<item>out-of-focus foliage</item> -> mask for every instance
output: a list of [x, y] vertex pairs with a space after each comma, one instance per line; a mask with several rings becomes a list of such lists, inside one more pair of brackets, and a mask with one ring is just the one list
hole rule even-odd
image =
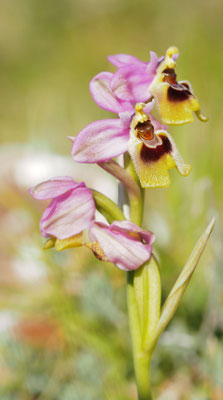
[[33, 200], [26, 191], [29, 186], [49, 177], [57, 175], [71, 175], [78, 180], [85, 179], [98, 189], [100, 185], [115, 199], [114, 181], [96, 167], [76, 165], [69, 157], [71, 145], [66, 136], [75, 134], [89, 122], [111, 115], [95, 106], [88, 90], [88, 83], [95, 74], [103, 70], [113, 70], [106, 58], [107, 54], [129, 53], [147, 61], [150, 48], [160, 55], [173, 43], [182, 51], [177, 66], [178, 79], [189, 79], [201, 104], [202, 112], [211, 118], [207, 125], [196, 120], [193, 124], [169, 129], [186, 161], [194, 166], [190, 177], [183, 178], [173, 171], [171, 188], [147, 191], [144, 225], [157, 235], [155, 249], [161, 264], [163, 299], [167, 295], [181, 268], [211, 216], [216, 215], [217, 223], [212, 240], [208, 246], [174, 319], [161, 338], [153, 359], [152, 377], [155, 396], [160, 400], [219, 400], [223, 398], [223, 315], [222, 222], [222, 198], [223, 188], [222, 171], [223, 163], [222, 150], [223, 58], [222, 48], [223, 30], [222, 20], [223, 6], [222, 0], [181, 2], [174, 0], [169, 2], [141, 0], [136, 1], [50, 0], [1, 0], [0, 46], [1, 122], [0, 216], [1, 220], [0, 317], [0, 399], [5, 400], [92, 400], [97, 399], [134, 400], [136, 396], [125, 301], [125, 274], [110, 264], [99, 263], [86, 249], [69, 250], [60, 254], [52, 250], [44, 253], [37, 225], [44, 205]]

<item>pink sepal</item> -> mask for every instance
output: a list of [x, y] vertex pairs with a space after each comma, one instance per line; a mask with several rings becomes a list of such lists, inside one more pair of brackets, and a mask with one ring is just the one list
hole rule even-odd
[[78, 183], [74, 181], [71, 177], [65, 176], [55, 177], [47, 181], [45, 181], [29, 189], [29, 193], [35, 198], [39, 200], [42, 200], [53, 199], [65, 193], [70, 190], [81, 186], [85, 186], [86, 185], [82, 182], [83, 183]]
[[129, 106], [132, 107], [128, 102], [118, 99], [111, 89], [110, 85], [113, 77], [113, 74], [109, 72], [101, 72], [94, 77], [91, 81], [89, 87], [92, 96], [97, 105], [106, 110], [113, 112], [117, 114], [124, 111], [128, 110]]
[[90, 226], [94, 219], [95, 211], [95, 205], [91, 191], [85, 186], [80, 186], [61, 195], [53, 199], [42, 215], [40, 223], [40, 230], [42, 235], [46, 237], [51, 236], [61, 239], [65, 239], [77, 234], [86, 229]]
[[131, 55], [125, 54], [118, 54], [114, 55], [111, 55], [107, 57], [110, 63], [111, 63], [117, 67], [119, 67], [118, 68], [126, 65], [127, 64], [136, 64], [141, 65], [139, 64], [144, 64], [142, 61], [135, 57]]
[[72, 156], [75, 161], [82, 163], [93, 163], [97, 162], [107, 161], [114, 157], [116, 157], [126, 152], [129, 138], [129, 133], [121, 119], [108, 119], [96, 121], [86, 126], [75, 138], [73, 143], [72, 152]]

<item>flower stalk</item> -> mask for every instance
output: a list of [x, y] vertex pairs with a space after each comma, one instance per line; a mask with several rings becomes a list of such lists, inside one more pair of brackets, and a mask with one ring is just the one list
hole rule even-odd
[[[152, 400], [150, 377], [150, 364], [152, 351], [144, 351], [145, 347], [153, 338], [153, 334], [156, 330], [160, 314], [161, 287], [159, 270], [157, 263], [153, 255], [149, 261], [136, 270], [127, 272], [127, 297], [129, 321], [133, 352], [133, 359], [139, 400]], [[137, 197], [128, 191], [131, 214], [131, 220], [141, 226], [143, 218], [144, 194], [143, 188], [141, 190], [141, 195]], [[139, 182], [132, 162], [129, 156], [125, 155], [124, 161], [125, 167], [128, 172], [137, 184]]]
[[[150, 363], [154, 347], [152, 345], [157, 328], [160, 316], [161, 290], [161, 283], [159, 270], [157, 262], [154, 256], [152, 255], [149, 261], [133, 273], [128, 273], [128, 304], [130, 324], [133, 346], [133, 355], [139, 399], [152, 399], [150, 384]], [[133, 320], [137, 318], [137, 329]]]
[[127, 186], [126, 188], [128, 192], [130, 210], [131, 220], [133, 222], [140, 226], [142, 225], [144, 206], [144, 190], [140, 185], [133, 163], [128, 153], [127, 152], [124, 156], [124, 163], [125, 169], [137, 185], [139, 189], [139, 191], [136, 196], [130, 189], [129, 191]]
[[134, 271], [130, 271], [132, 272], [127, 272], [127, 299], [128, 305], [129, 323], [132, 343], [133, 357], [134, 367], [139, 400], [148, 400], [152, 399], [150, 384], [150, 354], [142, 352], [142, 340], [141, 342], [142, 337], [140, 329], [140, 322], [139, 311], [136, 299], [136, 295], [134, 283]]

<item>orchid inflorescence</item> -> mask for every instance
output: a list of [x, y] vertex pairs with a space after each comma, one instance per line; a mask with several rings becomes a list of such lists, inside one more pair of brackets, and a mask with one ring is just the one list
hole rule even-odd
[[[150, 358], [158, 338], [172, 317], [202, 253], [213, 227], [214, 221], [207, 228], [194, 250], [165, 303], [160, 316], [160, 277], [157, 260], [152, 254], [153, 233], [141, 228], [143, 208], [143, 189], [168, 187], [170, 183], [169, 169], [176, 168], [182, 176], [187, 176], [191, 170], [191, 166], [185, 163], [173, 139], [167, 130], [167, 125], [182, 125], [193, 121], [194, 112], [202, 122], [208, 120], [201, 114], [199, 104], [188, 81], [177, 81], [175, 70], [178, 51], [176, 47], [170, 47], [164, 56], [159, 58], [154, 52], [150, 53], [151, 57], [150, 62], [146, 63], [131, 55], [121, 54], [107, 57], [116, 68], [116, 72], [102, 72], [96, 75], [90, 83], [90, 91], [94, 100], [101, 108], [117, 114], [117, 118], [100, 120], [90, 123], [74, 137], [68, 137], [72, 142], [72, 159], [79, 163], [96, 163], [116, 177], [127, 191], [131, 215], [128, 220], [121, 207], [101, 193], [87, 187], [84, 182], [78, 183], [66, 176], [53, 178], [30, 189], [31, 195], [39, 200], [51, 200], [40, 221], [40, 232], [47, 240], [44, 247], [59, 250], [81, 246], [89, 248], [98, 259], [115, 264], [119, 268], [128, 272], [128, 297], [130, 324], [133, 344], [134, 361], [139, 397], [144, 400], [151, 398], [148, 375]], [[108, 224], [96, 220], [96, 208], [106, 219]], [[124, 167], [113, 159], [124, 154]], [[151, 114], [157, 105], [161, 122]], [[84, 240], [83, 231], [88, 231], [88, 240]]]

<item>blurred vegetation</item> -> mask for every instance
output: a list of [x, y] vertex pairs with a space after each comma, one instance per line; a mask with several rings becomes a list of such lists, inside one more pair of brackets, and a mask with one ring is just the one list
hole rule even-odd
[[161, 263], [163, 294], [165, 298], [200, 234], [213, 214], [217, 216], [217, 224], [212, 238], [173, 321], [161, 338], [153, 359], [152, 377], [155, 396], [160, 400], [223, 400], [223, 310], [222, 227], [223, 159], [222, 155], [223, 137], [221, 133], [223, 94], [223, 53], [221, 49], [223, 4], [221, 0], [170, 1], [90, 0], [1, 0], [0, 46], [1, 124], [0, 216], [1, 220], [0, 327], [0, 400], [90, 400], [99, 399], [134, 400], [136, 396], [125, 302], [125, 274], [109, 264], [101, 264], [82, 248], [56, 255], [54, 251], [42, 252], [42, 240], [38, 231], [38, 223], [44, 206], [30, 198], [26, 189], [38, 178], [40, 182], [47, 172], [48, 164], [44, 161], [34, 172], [34, 155], [40, 159], [43, 152], [51, 162], [51, 175], [64, 175], [64, 166], [68, 161], [72, 176], [78, 180], [89, 171], [90, 179], [100, 182], [100, 171], [93, 173], [84, 166], [82, 172], [69, 158], [71, 146], [66, 136], [75, 134], [89, 122], [111, 116], [94, 104], [88, 89], [89, 80], [97, 73], [104, 70], [114, 71], [106, 58], [108, 54], [129, 53], [147, 61], [151, 49], [162, 55], [169, 45], [175, 44], [181, 52], [177, 65], [178, 78], [190, 80], [201, 104], [202, 112], [211, 118], [206, 125], [197, 120], [191, 125], [170, 129], [185, 160], [194, 166], [189, 178], [181, 178], [175, 171], [171, 171], [172, 183], [169, 189], [147, 191], [144, 225], [156, 234], [155, 250]]

